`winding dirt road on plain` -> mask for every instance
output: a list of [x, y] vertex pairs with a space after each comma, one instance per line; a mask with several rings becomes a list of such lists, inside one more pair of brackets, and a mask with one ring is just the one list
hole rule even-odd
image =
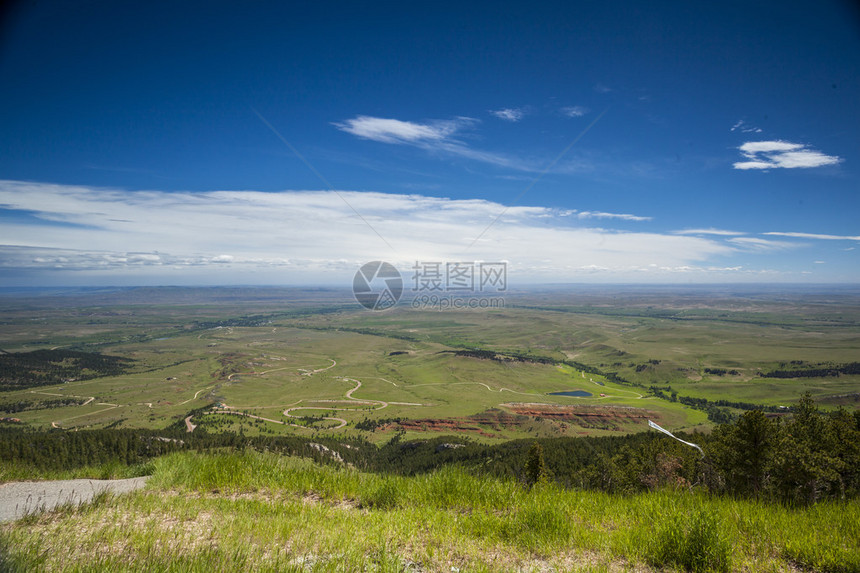
[[[346, 382], [352, 382], [356, 385], [344, 393], [345, 400], [312, 400], [313, 404], [322, 402], [362, 404], [378, 406], [373, 410], [380, 410], [392, 405], [422, 406], [425, 404], [404, 402], [389, 402], [371, 399], [361, 399], [353, 397], [353, 393], [362, 387], [361, 380], [344, 376], [334, 377]], [[210, 411], [243, 416], [255, 419], [306, 429], [313, 429], [306, 426], [237, 411], [235, 406], [221, 404], [220, 408]], [[334, 406], [300, 406], [304, 400], [300, 400], [281, 411], [286, 418], [298, 419], [302, 417], [290, 414], [294, 410], [321, 410], [325, 411], [340, 410], [350, 410], [354, 409]], [[250, 375], [261, 376], [271, 372], [290, 369], [292, 367], [284, 367], [258, 372], [233, 373], [228, 376], [229, 381], [234, 376]], [[308, 376], [331, 369], [337, 365], [336, 360], [329, 358], [332, 364], [324, 368], [312, 370], [304, 369], [297, 369], [301, 374]], [[338, 422], [338, 426], [333, 426], [324, 430], [336, 430], [345, 427], [349, 422], [345, 419], [328, 415], [322, 419]], [[185, 421], [187, 432], [193, 432], [196, 427], [191, 421], [191, 415]], [[398, 385], [383, 378], [379, 378], [396, 386]]]

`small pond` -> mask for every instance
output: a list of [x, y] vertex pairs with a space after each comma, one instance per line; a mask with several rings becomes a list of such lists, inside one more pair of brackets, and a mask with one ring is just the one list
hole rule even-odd
[[548, 394], [551, 395], [567, 396], [576, 397], [591, 397], [593, 394], [589, 392], [581, 390], [572, 390], [574, 391], [554, 392]]

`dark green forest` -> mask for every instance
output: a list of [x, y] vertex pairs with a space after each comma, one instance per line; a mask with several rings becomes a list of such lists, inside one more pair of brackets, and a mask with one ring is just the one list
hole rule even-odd
[[71, 397], [64, 398], [41, 400], [28, 400], [0, 401], [0, 413], [12, 414], [24, 411], [47, 409], [79, 405], [85, 402], [87, 399]]
[[[851, 362], [853, 363], [842, 364], [818, 365], [810, 367], [793, 369], [780, 369], [767, 372], [761, 374], [762, 377], [773, 378], [813, 378], [846, 375], [853, 375], [860, 374], [860, 362]], [[802, 364], [802, 360], [797, 362]]]
[[33, 387], [63, 383], [72, 380], [84, 380], [104, 376], [120, 375], [128, 371], [135, 364], [132, 359], [95, 353], [58, 349], [43, 349], [28, 352], [0, 353], [0, 391], [18, 390]]

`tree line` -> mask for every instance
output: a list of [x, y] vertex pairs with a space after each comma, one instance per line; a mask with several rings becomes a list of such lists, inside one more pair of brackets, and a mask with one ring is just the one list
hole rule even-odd
[[747, 410], [760, 410], [770, 413], [787, 413], [791, 411], [791, 407], [783, 406], [763, 406], [759, 404], [721, 399], [714, 401], [704, 398], [681, 396], [669, 386], [663, 387], [651, 385], [648, 390], [656, 397], [673, 402], [678, 402], [695, 409], [705, 411], [710, 421], [720, 424], [728, 423], [738, 418], [730, 409]]
[[815, 368], [795, 369], [797, 370], [785, 369], [779, 369], [760, 374], [762, 377], [771, 378], [791, 378], [830, 377], [842, 375], [853, 375], [860, 374], [860, 362], [847, 363], [847, 364], [827, 366], [822, 366]]
[[826, 499], [845, 499], [860, 496], [860, 411], [821, 412], [808, 393], [793, 408], [793, 415], [773, 418], [761, 410], [747, 410], [737, 421], [717, 426], [711, 434], [676, 435], [701, 446], [705, 454], [657, 432], [644, 432], [621, 436], [513, 440], [497, 444], [485, 444], [460, 436], [444, 436], [423, 440], [405, 440], [402, 431], [380, 447], [360, 438], [333, 435], [306, 437], [261, 435], [248, 437], [241, 432], [207, 432], [200, 427], [192, 434], [186, 433], [181, 418], [164, 430], [123, 429], [34, 431], [0, 424], [0, 461], [13, 461], [45, 469], [64, 469], [113, 462], [137, 464], [172, 451], [187, 449], [202, 451], [250, 448], [312, 458], [322, 463], [341, 464], [312, 443], [321, 444], [340, 454], [344, 462], [366, 471], [414, 476], [454, 463], [476, 474], [514, 478], [527, 483], [537, 466], [530, 452], [538, 442], [546, 468], [539, 471], [564, 487], [624, 493], [670, 488], [703, 490], [715, 495], [746, 496], [804, 504]]

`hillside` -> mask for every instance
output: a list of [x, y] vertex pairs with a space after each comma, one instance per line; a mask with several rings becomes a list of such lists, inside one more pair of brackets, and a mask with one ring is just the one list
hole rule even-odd
[[173, 454], [154, 461], [153, 476], [144, 490], [118, 497], [103, 495], [90, 505], [34, 516], [0, 527], [4, 571], [128, 570], [133, 571], [202, 571], [225, 570], [286, 571], [601, 571], [639, 570], [794, 571], [798, 568], [826, 571], [860, 571], [860, 503], [825, 502], [808, 508], [791, 508], [751, 501], [714, 498], [677, 490], [631, 495], [565, 490], [549, 484], [528, 487], [517, 481], [474, 476], [453, 467], [413, 477], [372, 474], [289, 457], [248, 452], [201, 455], [192, 453]]

